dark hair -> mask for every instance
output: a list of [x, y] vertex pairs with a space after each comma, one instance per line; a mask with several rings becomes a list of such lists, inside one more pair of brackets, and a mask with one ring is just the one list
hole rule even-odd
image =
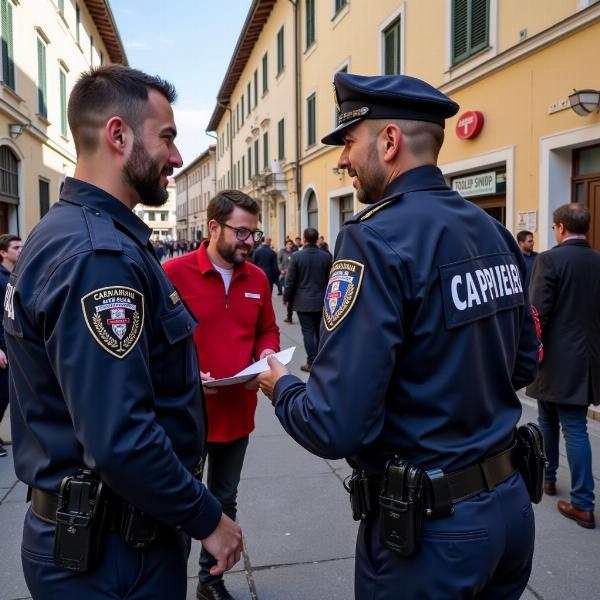
[[319, 234], [316, 228], [308, 228], [303, 231], [303, 236], [306, 242], [310, 244], [316, 244], [318, 240]]
[[10, 244], [15, 241], [21, 241], [20, 237], [14, 234], [2, 234], [0, 237], [0, 251], [8, 251]]
[[246, 194], [238, 190], [224, 190], [211, 199], [207, 208], [207, 221], [214, 220], [220, 223], [225, 222], [229, 217], [235, 208], [238, 207], [254, 215], [259, 214], [259, 207], [256, 201]]
[[529, 231], [525, 230], [518, 232], [516, 237], [517, 241], [521, 243], [525, 241], [528, 236], [533, 236], [533, 233]]
[[590, 214], [588, 209], [583, 205], [576, 203], [568, 203], [557, 208], [553, 213], [553, 223], [558, 224], [562, 224], [569, 233], [578, 234], [587, 234], [590, 223]]
[[73, 137], [77, 153], [92, 152], [98, 147], [98, 131], [111, 116], [120, 116], [137, 134], [145, 118], [149, 88], [159, 92], [172, 104], [176, 98], [176, 92], [173, 85], [159, 77], [149, 75], [141, 71], [116, 64], [94, 68], [82, 74], [73, 88], [68, 102], [68, 121]]

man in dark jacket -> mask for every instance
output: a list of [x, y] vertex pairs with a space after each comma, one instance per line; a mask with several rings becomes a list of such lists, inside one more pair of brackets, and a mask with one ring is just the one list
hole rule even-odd
[[277, 253], [271, 248], [271, 238], [265, 237], [261, 245], [254, 251], [253, 263], [264, 271], [270, 284], [271, 293], [274, 284], [278, 283], [279, 273]]
[[320, 250], [317, 245], [318, 231], [313, 228], [308, 228], [304, 231], [302, 251], [294, 253], [291, 258], [285, 284], [283, 300], [285, 304], [292, 302], [298, 316], [302, 331], [307, 358], [307, 363], [299, 368], [304, 371], [309, 372], [318, 349], [320, 333], [320, 327], [324, 296], [328, 281], [332, 260], [330, 254]]
[[549, 466], [545, 474], [545, 492], [550, 495], [556, 494], [556, 477], [559, 455], [559, 424], [563, 429], [569, 466], [571, 471], [571, 503], [560, 500], [557, 508], [563, 516], [572, 519], [585, 528], [594, 528], [594, 486], [591, 451], [587, 428], [587, 416], [588, 404], [600, 404], [600, 273], [600, 254], [592, 249], [585, 239], [590, 225], [590, 212], [582, 205], [571, 203], [557, 208], [553, 214], [553, 227], [558, 245], [550, 250], [539, 254], [533, 269], [530, 291], [531, 302], [539, 311], [544, 349], [544, 357], [537, 378], [527, 389], [527, 394], [538, 400], [540, 425], [543, 429]]

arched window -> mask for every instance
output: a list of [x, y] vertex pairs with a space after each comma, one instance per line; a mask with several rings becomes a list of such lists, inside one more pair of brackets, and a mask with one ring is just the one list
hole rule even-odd
[[307, 205], [307, 227], [318, 229], [318, 204], [317, 200], [316, 195], [314, 191], [310, 191], [308, 198]]
[[19, 197], [18, 194], [18, 160], [11, 150], [5, 146], [0, 146], [0, 201], [14, 204], [18, 204]]

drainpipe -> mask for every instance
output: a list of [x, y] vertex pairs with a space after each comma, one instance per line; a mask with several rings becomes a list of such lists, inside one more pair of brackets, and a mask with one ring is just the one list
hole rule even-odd
[[298, 235], [301, 235], [301, 182], [300, 161], [302, 132], [301, 131], [301, 108], [300, 103], [301, 81], [300, 32], [300, 12], [298, 4], [298, 0], [289, 0], [294, 7], [294, 87], [295, 109], [295, 128], [296, 132], [295, 139], [295, 189], [297, 205], [297, 229]]

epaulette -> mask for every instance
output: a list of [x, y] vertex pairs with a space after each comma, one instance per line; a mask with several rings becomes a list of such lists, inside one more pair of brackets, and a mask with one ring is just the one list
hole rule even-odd
[[93, 250], [98, 251], [105, 250], [119, 252], [123, 252], [123, 247], [116, 228], [112, 218], [95, 209], [86, 206], [82, 206], [83, 212], [87, 225]]
[[368, 210], [360, 215], [357, 222], [361, 222], [367, 220], [380, 210], [384, 208], [394, 201], [394, 199], [390, 199], [383, 202]]

